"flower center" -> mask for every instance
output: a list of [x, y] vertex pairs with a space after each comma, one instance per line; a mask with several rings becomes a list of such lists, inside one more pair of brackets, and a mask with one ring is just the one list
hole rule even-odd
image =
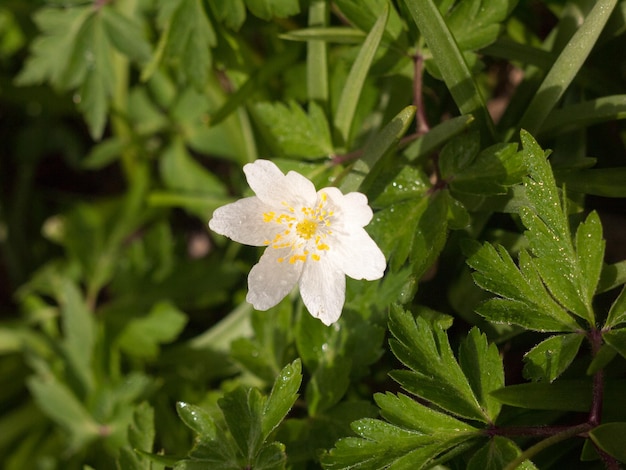
[[299, 222], [296, 226], [296, 231], [298, 235], [305, 239], [309, 239], [316, 233], [318, 224], [316, 220], [306, 219]]
[[263, 213], [263, 222], [268, 223], [275, 223], [281, 226], [281, 230], [276, 234], [272, 240], [266, 240], [265, 244], [274, 249], [289, 249], [289, 255], [277, 258], [278, 263], [288, 260], [291, 265], [299, 261], [305, 262], [310, 258], [315, 261], [319, 261], [322, 254], [330, 249], [329, 245], [324, 242], [327, 236], [332, 234], [330, 228], [334, 212], [326, 208], [327, 197], [325, 193], [321, 193], [319, 202], [314, 207], [301, 207], [298, 212], [292, 206], [285, 202], [282, 203], [285, 208], [280, 215], [273, 211]]

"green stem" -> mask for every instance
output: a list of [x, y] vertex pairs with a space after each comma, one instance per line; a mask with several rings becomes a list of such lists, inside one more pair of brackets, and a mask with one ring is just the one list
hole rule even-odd
[[[129, 62], [128, 58], [121, 54], [116, 52], [113, 58], [113, 65], [115, 78], [115, 87], [112, 99], [112, 106], [111, 123], [112, 133], [121, 140], [129, 143], [132, 139], [132, 130], [127, 119], [128, 99], [129, 77]], [[122, 167], [127, 180], [130, 184], [134, 179], [137, 163], [137, 151], [132, 145], [126, 145], [122, 151], [121, 157]], [[121, 14], [128, 16], [132, 16], [136, 8], [137, 0], [127, 0], [123, 2], [116, 2], [115, 8], [119, 8]]]

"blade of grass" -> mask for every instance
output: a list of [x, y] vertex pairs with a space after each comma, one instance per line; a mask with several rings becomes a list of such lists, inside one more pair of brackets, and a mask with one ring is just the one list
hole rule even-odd
[[432, 0], [404, 0], [408, 10], [429, 48], [443, 78], [454, 100], [462, 114], [472, 114], [476, 119], [482, 136], [486, 141], [493, 140], [494, 134], [494, 126], [476, 82], [452, 34], [448, 28], [438, 8]]
[[552, 135], [587, 127], [591, 125], [603, 122], [622, 119], [626, 119], [626, 95], [612, 95], [567, 106], [560, 109], [553, 110], [547, 117], [539, 133]]
[[[311, 39], [307, 41], [307, 91], [309, 100], [324, 104], [328, 102], [328, 75], [327, 52], [327, 42], [317, 39]], [[309, 8], [309, 18], [308, 25], [311, 27], [323, 27], [327, 25], [328, 19], [328, 9], [326, 0], [317, 0], [312, 2]]]
[[389, 11], [389, 7], [385, 3], [385, 8], [367, 36], [349, 73], [340, 97], [334, 121], [335, 127], [344, 146], [348, 143], [350, 131], [361, 92], [370, 67], [383, 35], [388, 17]]
[[412, 121], [416, 110], [414, 106], [409, 106], [405, 108], [373, 138], [360, 159], [356, 161], [350, 172], [346, 176], [340, 186], [343, 192], [354, 191], [358, 189], [364, 179], [377, 162], [386, 155], [390, 154], [396, 147], [398, 143]]
[[532, 134], [536, 134], [542, 126], [544, 122], [582, 66], [596, 42], [618, 0], [600, 0], [595, 5], [583, 23], [565, 47], [544, 79], [520, 121], [519, 127], [525, 129]]

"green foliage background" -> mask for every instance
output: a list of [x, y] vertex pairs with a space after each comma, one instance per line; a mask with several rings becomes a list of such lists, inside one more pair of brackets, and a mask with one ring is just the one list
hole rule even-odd
[[[0, 460], [4, 469], [304, 469], [503, 469], [618, 468], [626, 462], [626, 241], [625, 232], [626, 164], [626, 1], [404, 0], [8, 0], [0, 4], [0, 322]], [[340, 321], [328, 328], [308, 314], [295, 293], [267, 312], [256, 312], [245, 302], [246, 276], [260, 252], [208, 232], [207, 222], [216, 208], [250, 193], [240, 168], [258, 158], [269, 158], [284, 170], [298, 170], [317, 184], [366, 193], [376, 214], [367, 229], [389, 260], [384, 279], [372, 282], [348, 280], [346, 304]]]

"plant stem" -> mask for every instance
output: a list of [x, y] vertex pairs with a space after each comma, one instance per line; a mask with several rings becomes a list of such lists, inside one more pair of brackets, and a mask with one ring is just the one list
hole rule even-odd
[[416, 53], [413, 59], [414, 63], [413, 95], [413, 102], [417, 109], [416, 114], [416, 135], [420, 136], [427, 133], [430, 129], [430, 127], [425, 112], [423, 98], [423, 70], [424, 58], [421, 53]]
[[570, 427], [562, 432], [553, 435], [532, 446], [524, 451], [514, 460], [507, 465], [504, 470], [514, 470], [525, 461], [531, 458], [543, 450], [557, 443], [578, 435], [589, 431], [592, 427], [588, 422], [580, 425]]

